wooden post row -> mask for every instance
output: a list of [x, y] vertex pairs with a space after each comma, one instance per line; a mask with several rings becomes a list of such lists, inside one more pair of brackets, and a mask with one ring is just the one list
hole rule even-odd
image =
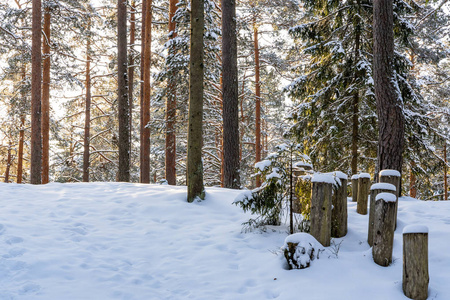
[[397, 200], [395, 206], [395, 219], [394, 228], [396, 228], [397, 224], [398, 199], [400, 195], [401, 189], [401, 175], [399, 171], [395, 170], [391, 170], [387, 169], [388, 170], [384, 170], [380, 171], [379, 176], [379, 182], [382, 183], [388, 183], [393, 184], [396, 188], [396, 194]]
[[347, 233], [347, 224], [348, 220], [347, 203], [347, 183], [348, 177], [345, 173], [338, 171], [334, 172], [334, 174], [339, 181], [339, 185], [334, 191], [332, 198], [332, 202], [331, 225], [331, 236], [339, 238], [345, 236]]
[[332, 194], [333, 185], [336, 182], [333, 176], [330, 175], [317, 173], [313, 175], [311, 180], [312, 184], [311, 207], [311, 217], [310, 215], [311, 225], [310, 234], [318, 240], [324, 247], [330, 246], [331, 234], [331, 216]]

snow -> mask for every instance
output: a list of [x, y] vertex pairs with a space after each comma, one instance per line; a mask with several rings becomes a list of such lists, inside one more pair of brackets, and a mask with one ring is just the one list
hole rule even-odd
[[399, 177], [401, 176], [399, 171], [395, 170], [385, 169], [387, 170], [383, 170], [379, 172], [380, 176], [394, 176]]
[[374, 183], [376, 184], [372, 184], [370, 190], [385, 190], [396, 191], [396, 187], [392, 184], [388, 183]]
[[346, 180], [348, 179], [348, 175], [340, 171], [335, 171], [334, 173], [337, 178]]
[[369, 178], [370, 180], [371, 177], [369, 173], [360, 173], [358, 178]]
[[327, 183], [336, 184], [336, 182], [333, 176], [332, 175], [319, 173], [315, 173], [312, 177], [312, 178], [311, 182], [318, 182]]
[[424, 225], [415, 224], [413, 225], [409, 225], [403, 228], [403, 234], [418, 233], [428, 233], [428, 227]]
[[242, 191], [207, 187], [205, 201], [186, 203], [186, 187], [121, 183], [84, 183], [62, 184], [54, 183], [38, 186], [0, 183], [0, 300], [105, 300], [116, 299], [127, 300], [194, 299], [199, 300], [222, 299], [298, 299], [300, 294], [302, 299], [373, 300], [381, 299], [398, 300], [406, 299], [402, 291], [402, 231], [408, 224], [425, 224], [429, 229], [429, 299], [450, 300], [448, 267], [450, 263], [450, 202], [421, 201], [408, 197], [399, 198], [397, 230], [394, 237], [393, 264], [385, 269], [372, 262], [371, 247], [366, 243], [368, 216], [356, 214], [356, 202], [348, 202], [348, 233], [345, 237], [332, 240], [332, 246], [325, 248], [338, 255], [316, 259], [308, 269], [289, 271], [283, 268], [284, 258], [280, 250], [288, 234], [288, 226], [268, 227], [266, 231], [242, 232], [242, 224], [252, 216], [231, 203]]
[[269, 160], [263, 160], [261, 161], [260, 161], [256, 163], [255, 164], [255, 168], [259, 169], [261, 171], [265, 171], [263, 170], [271, 165], [271, 161]]
[[376, 197], [376, 201], [381, 200], [385, 201], [386, 202], [396, 202], [397, 200], [397, 196], [395, 194], [389, 193], [378, 193]]
[[356, 175], [352, 175], [351, 180], [357, 180], [359, 178], [359, 174], [354, 174]]

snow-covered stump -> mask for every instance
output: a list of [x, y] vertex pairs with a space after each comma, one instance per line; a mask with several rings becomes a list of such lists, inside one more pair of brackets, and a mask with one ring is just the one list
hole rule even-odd
[[309, 267], [312, 261], [319, 258], [320, 253], [324, 251], [324, 247], [312, 236], [306, 233], [297, 233], [288, 236], [285, 240], [284, 246], [281, 248], [283, 252], [286, 259], [289, 270], [294, 269], [303, 269]]
[[405, 296], [415, 300], [425, 300], [428, 296], [428, 285], [429, 281], [428, 264], [428, 227], [421, 225], [409, 225], [404, 228], [403, 233], [403, 281], [402, 285]]
[[340, 180], [340, 186], [336, 189], [332, 197], [332, 206], [333, 206], [331, 218], [331, 236], [339, 238], [345, 236], [347, 233], [347, 223], [348, 219], [347, 206], [347, 181], [348, 177], [345, 173], [338, 171], [335, 172], [336, 177]]
[[368, 244], [373, 247], [373, 231], [375, 212], [375, 200], [377, 195], [384, 192], [393, 193], [397, 192], [396, 191], [396, 187], [394, 185], [387, 183], [376, 183], [371, 185], [370, 192], [369, 214], [368, 235]]
[[335, 183], [334, 176], [322, 174], [314, 174], [311, 181], [312, 183], [311, 209], [310, 218], [311, 223], [310, 234], [314, 237], [325, 247], [330, 246], [331, 232], [331, 216], [332, 194], [333, 184]]
[[388, 183], [393, 184], [396, 188], [396, 194], [397, 198], [395, 210], [395, 224], [394, 228], [396, 228], [397, 224], [397, 220], [398, 202], [398, 197], [400, 196], [401, 188], [401, 176], [400, 171], [387, 169], [385, 170], [380, 171], [379, 176], [379, 182], [382, 183]]
[[358, 179], [358, 186], [357, 207], [357, 213], [364, 215], [368, 214], [367, 213], [368, 201], [370, 182], [370, 174], [366, 173], [360, 173]]
[[394, 234], [395, 212], [395, 204], [397, 200], [396, 195], [389, 193], [381, 193], [376, 196], [375, 206], [375, 210], [372, 253], [374, 262], [381, 266], [388, 266], [392, 261], [392, 257]]
[[358, 179], [359, 175], [352, 175], [351, 179], [352, 191], [352, 202], [357, 202], [358, 194]]

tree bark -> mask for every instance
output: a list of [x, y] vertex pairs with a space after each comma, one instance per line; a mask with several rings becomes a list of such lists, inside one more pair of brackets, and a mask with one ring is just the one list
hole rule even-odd
[[44, 11], [44, 19], [43, 30], [44, 34], [43, 39], [43, 71], [42, 94], [42, 121], [41, 119], [42, 125], [42, 183], [45, 184], [49, 182], [49, 113], [50, 81], [50, 34], [51, 14], [49, 4], [48, 2]]
[[[357, 174], [358, 154], [358, 142], [359, 120], [359, 89], [355, 89], [352, 106], [353, 106], [352, 127], [352, 152], [351, 165], [352, 175]], [[360, 31], [357, 31], [355, 38], [355, 61], [358, 62], [360, 55], [360, 41], [361, 37], [360, 35]], [[357, 80], [358, 76], [357, 72], [355, 70], [354, 79]], [[360, 6], [360, 1], [357, 1], [358, 11]]]
[[135, 38], [136, 28], [136, 4], [135, 0], [132, 0], [130, 8], [130, 42], [129, 40], [130, 46], [129, 52], [128, 71], [128, 87], [129, 109], [129, 137], [130, 165], [131, 165], [132, 142], [132, 127], [133, 129], [132, 122], [133, 111], [134, 87], [134, 75], [135, 71], [134, 62], [135, 64], [134, 53]]
[[32, 74], [31, 86], [32, 91], [31, 96], [31, 159], [30, 182], [33, 184], [41, 184], [42, 143], [41, 138], [41, 87], [42, 71], [41, 64], [42, 60], [41, 47], [41, 27], [42, 9], [41, 0], [33, 0], [32, 4]]
[[187, 162], [187, 187], [188, 191], [187, 198], [187, 202], [193, 202], [197, 197], [204, 200], [203, 170], [202, 157], [202, 148], [203, 140], [202, 131], [203, 109], [203, 80], [204, 68], [203, 61], [204, 55], [203, 42], [204, 20], [204, 0], [191, 0], [191, 25], [190, 44], [189, 93], [189, 120], [188, 129]]
[[[259, 53], [258, 32], [258, 28], [255, 19], [253, 26], [254, 34], [254, 45], [255, 67], [255, 162], [259, 162], [261, 159], [261, 106], [260, 83], [260, 64]], [[256, 185], [258, 188], [261, 184], [260, 176], [256, 176]]]
[[345, 236], [347, 233], [347, 223], [348, 219], [347, 204], [347, 179], [339, 178], [341, 185], [336, 189], [332, 197], [332, 204], [333, 206], [331, 218], [331, 236], [337, 238]]
[[150, 107], [151, 87], [150, 83], [151, 51], [151, 39], [152, 33], [151, 29], [152, 21], [152, 0], [144, 0], [143, 5], [143, 29], [143, 45], [144, 49], [143, 62], [141, 62], [141, 72], [143, 75], [143, 84], [141, 98], [141, 145], [140, 154], [141, 158], [140, 173], [140, 183], [150, 183], [150, 128], [146, 126], [150, 123]]
[[237, 50], [236, 21], [236, 5], [235, 0], [222, 0], [222, 63], [223, 85], [223, 128], [224, 150], [224, 187], [236, 189], [240, 189], [240, 178], [239, 171], [240, 167], [239, 154], [239, 110], [238, 87]]
[[396, 83], [396, 76], [393, 69], [394, 59], [393, 13], [393, 0], [374, 0], [374, 7], [373, 31], [374, 41], [374, 61], [373, 65], [374, 73], [374, 81], [379, 127], [378, 156], [377, 170], [392, 169], [402, 172], [402, 156], [404, 145], [404, 123], [403, 106], [399, 89]]
[[[90, 124], [91, 102], [91, 87], [90, 64], [91, 60], [90, 49], [90, 37], [88, 37], [86, 45], [86, 67], [85, 84], [86, 88], [85, 99], [85, 114], [84, 137], [84, 141], [83, 164], [83, 175], [82, 182], [89, 182], [90, 153]], [[90, 23], [88, 20], [88, 27], [90, 31]]]
[[358, 186], [357, 207], [357, 213], [360, 214], [365, 215], [367, 214], [368, 200], [370, 184], [370, 176], [369, 178], [360, 176], [358, 179]]
[[413, 169], [412, 169], [415, 164], [414, 162], [411, 162], [410, 175], [410, 182], [409, 193], [410, 197], [415, 198], [416, 198], [417, 193], [416, 184], [416, 177], [414, 173], [413, 174]]
[[[23, 171], [23, 162], [24, 138], [25, 116], [23, 113], [20, 118], [21, 126], [20, 124], [19, 137], [19, 143], [18, 158], [17, 175], [17, 180], [16, 178], [17, 184], [22, 183]], [[25, 64], [23, 64], [22, 69], [22, 81], [24, 81], [26, 77], [26, 69]], [[25, 104], [26, 100], [26, 95], [24, 89], [22, 89], [22, 95], [21, 95], [23, 103]]]
[[[168, 89], [166, 107], [166, 134], [165, 170], [166, 179], [169, 185], [176, 185], [176, 131], [175, 127], [176, 123], [176, 108], [177, 104], [176, 93], [176, 72], [172, 71], [168, 79]], [[176, 23], [172, 20], [177, 10], [177, 5], [178, 0], [170, 0], [169, 3], [169, 39], [173, 39], [177, 36], [176, 31]], [[169, 50], [172, 55], [175, 54], [176, 48], [172, 45]]]
[[127, 3], [123, 0], [119, 0], [117, 3], [117, 27], [118, 37], [117, 41], [118, 59], [118, 112], [119, 134], [118, 140], [119, 156], [118, 181], [126, 182], [130, 182], [130, 162], [129, 115], [128, 83], [127, 56]]
[[10, 140], [8, 147], [7, 153], [7, 160], [5, 174], [4, 182], [7, 183], [9, 183], [10, 170], [12, 162], [12, 156], [11, 152], [12, 148], [12, 144]]

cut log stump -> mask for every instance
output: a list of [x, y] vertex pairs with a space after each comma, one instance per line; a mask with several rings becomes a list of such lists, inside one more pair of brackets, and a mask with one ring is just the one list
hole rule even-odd
[[388, 266], [392, 261], [392, 255], [394, 235], [395, 204], [397, 200], [396, 196], [391, 193], [381, 193], [376, 196], [375, 207], [374, 229], [373, 236], [373, 242], [372, 253], [374, 262], [381, 266]]

